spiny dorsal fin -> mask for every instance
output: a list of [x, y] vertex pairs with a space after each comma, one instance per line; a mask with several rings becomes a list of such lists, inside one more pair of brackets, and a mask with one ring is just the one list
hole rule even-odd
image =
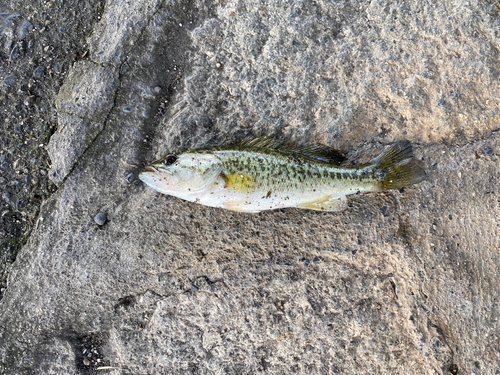
[[276, 149], [280, 148], [280, 143], [274, 139], [270, 137], [253, 137], [255, 138], [250, 138], [241, 142], [240, 146], [250, 147], [254, 147], [270, 149]]
[[312, 145], [296, 147], [292, 147], [282, 146], [280, 142], [271, 137], [255, 137], [244, 141], [239, 145], [247, 147], [254, 147], [277, 150], [288, 151], [293, 152], [312, 159], [339, 165], [345, 158], [338, 152], [328, 147], [320, 145]]

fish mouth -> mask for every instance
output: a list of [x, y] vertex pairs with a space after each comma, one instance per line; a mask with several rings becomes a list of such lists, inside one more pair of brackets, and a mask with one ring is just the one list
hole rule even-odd
[[169, 175], [172, 175], [172, 171], [169, 170], [162, 167], [164, 166], [161, 165], [151, 164], [149, 165], [144, 167], [144, 171], [139, 174], [146, 174], [150, 173], [155, 174], [163, 174], [165, 173]]

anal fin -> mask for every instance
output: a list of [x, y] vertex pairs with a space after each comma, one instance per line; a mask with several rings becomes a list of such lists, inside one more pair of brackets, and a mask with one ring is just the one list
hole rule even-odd
[[242, 201], [232, 200], [234, 201], [226, 201], [223, 205], [223, 207], [229, 210], [238, 212], [257, 213], [261, 211], [255, 208], [254, 208], [247, 204]]
[[331, 212], [344, 210], [347, 206], [347, 199], [345, 195], [340, 197], [331, 197], [321, 198], [317, 200], [307, 202], [297, 205], [298, 208], [300, 208], [321, 211], [326, 211]]

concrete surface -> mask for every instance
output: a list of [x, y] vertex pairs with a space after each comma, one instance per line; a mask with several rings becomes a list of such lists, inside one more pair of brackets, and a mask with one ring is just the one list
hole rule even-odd
[[[499, 83], [499, 4], [484, 2], [379, 2], [227, 1], [217, 2], [108, 1], [88, 38], [89, 51], [83, 61], [74, 63], [55, 99], [58, 123], [48, 147], [52, 162], [51, 177], [60, 188], [42, 205], [35, 227], [11, 269], [0, 312], [0, 372], [7, 374], [109, 373], [114, 374], [434, 374], [499, 374], [500, 342], [499, 163], [500, 138]], [[324, 143], [343, 151], [351, 159], [362, 162], [379, 153], [382, 146], [404, 138], [412, 142], [429, 175], [426, 181], [401, 191], [355, 196], [342, 213], [321, 213], [293, 209], [257, 214], [242, 214], [200, 206], [160, 195], [144, 186], [135, 178], [144, 165], [169, 151], [236, 142], [250, 135], [274, 135], [287, 143]], [[92, 219], [101, 211], [108, 220], [101, 228]]]

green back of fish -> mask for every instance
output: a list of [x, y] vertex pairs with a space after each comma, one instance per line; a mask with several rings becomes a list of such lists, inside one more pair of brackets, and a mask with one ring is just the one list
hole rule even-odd
[[346, 168], [339, 166], [339, 154], [324, 146], [307, 146], [296, 148], [288, 148], [281, 146], [271, 138], [256, 138], [244, 142], [239, 145], [214, 147], [189, 151], [195, 153], [211, 153], [217, 155], [221, 161], [230, 187], [243, 190], [285, 191], [299, 191], [326, 188], [333, 186], [338, 188], [355, 186], [361, 190], [377, 190], [396, 189], [422, 181], [425, 177], [425, 173], [413, 158], [412, 148], [408, 141], [399, 141], [371, 162], [360, 168]]

